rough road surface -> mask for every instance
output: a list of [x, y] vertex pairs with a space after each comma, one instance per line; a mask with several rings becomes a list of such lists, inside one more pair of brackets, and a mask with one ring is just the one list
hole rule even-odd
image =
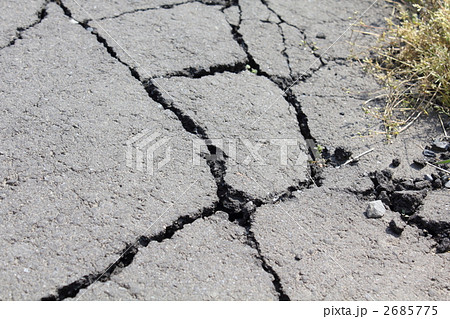
[[[382, 88], [360, 65], [360, 55], [374, 39], [363, 31], [381, 27], [390, 9], [384, 1], [268, 0], [218, 0], [74, 1], [1, 1], [0, 73], [0, 137], [0, 300], [443, 300], [449, 300], [450, 201], [448, 176], [432, 167], [420, 167], [421, 152], [443, 132], [436, 116], [423, 117], [389, 144], [381, 133], [383, 124], [373, 113], [383, 107]], [[369, 201], [381, 200], [387, 210], [381, 218], [369, 219], [365, 213]], [[354, 164], [342, 165], [348, 160], [372, 148]]]

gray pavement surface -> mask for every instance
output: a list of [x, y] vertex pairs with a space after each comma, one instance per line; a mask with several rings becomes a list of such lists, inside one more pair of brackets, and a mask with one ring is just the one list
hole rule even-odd
[[37, 23], [41, 19], [42, 11], [44, 8], [44, 1], [40, 0], [33, 0], [29, 1], [25, 0], [20, 0], [16, 1], [0, 1], [0, 18], [1, 22], [0, 27], [0, 49], [12, 43], [19, 37], [21, 32]]
[[[254, 198], [262, 199], [282, 192], [295, 183], [306, 179], [307, 159], [307, 148], [295, 117], [295, 109], [284, 99], [279, 97], [284, 93], [276, 85], [266, 78], [255, 75], [250, 72], [245, 72], [237, 74], [227, 72], [211, 76], [206, 76], [199, 79], [180, 78], [176, 77], [158, 80], [158, 86], [163, 90], [163, 97], [172, 105], [194, 120], [205, 132], [210, 139], [227, 154], [235, 153], [236, 157], [227, 161], [227, 171], [224, 179], [226, 183], [235, 189], [239, 189]], [[280, 151], [282, 142], [287, 139], [295, 141], [295, 145], [289, 145], [286, 149], [286, 161], [283, 165], [279, 165], [281, 157]]]
[[198, 3], [188, 3], [169, 9], [143, 11], [127, 14], [114, 18], [102, 20], [99, 27], [95, 21], [88, 24], [97, 30], [100, 35], [110, 43], [119, 58], [139, 72], [144, 78], [168, 76], [180, 73], [187, 73], [191, 70], [204, 70], [208, 71], [212, 68], [222, 65], [243, 64], [246, 57], [244, 52], [233, 38], [230, 27], [219, 7], [213, 6], [208, 6]]
[[196, 221], [177, 233], [172, 239], [161, 243], [154, 242], [137, 254], [133, 263], [111, 281], [106, 290], [103, 283], [97, 283], [91, 286], [80, 296], [79, 300], [121, 300], [141, 299], [146, 300], [277, 300], [278, 296], [271, 282], [272, 278], [262, 267], [255, 250], [246, 244], [247, 240], [245, 229], [228, 221], [228, 214], [219, 211], [214, 216]]
[[[392, 8], [385, 1], [230, 0], [165, 0], [127, 1], [0, 1], [0, 115], [0, 300], [448, 300], [450, 291], [449, 260], [450, 240], [448, 175], [429, 166], [422, 168], [413, 162], [423, 159], [422, 151], [443, 134], [437, 116], [421, 116], [414, 125], [388, 143], [382, 134], [383, 122], [374, 114], [384, 106], [383, 89], [370, 74], [364, 72], [358, 59], [374, 39], [363, 31], [379, 28]], [[382, 200], [387, 212], [379, 219], [369, 219], [364, 215], [369, 201]], [[374, 149], [354, 163], [342, 164], [369, 149]]]
[[262, 254], [274, 265], [274, 269], [279, 275], [285, 292], [293, 299], [298, 300], [426, 300], [430, 299], [443, 300], [448, 299], [448, 254], [434, 254], [432, 247], [434, 243], [432, 239], [421, 236], [416, 228], [407, 226], [401, 237], [398, 238], [385, 231], [392, 216], [387, 215], [380, 219], [367, 219], [363, 213], [366, 208], [366, 203], [356, 199], [354, 195], [322, 187], [296, 193], [293, 199], [279, 204], [263, 206], [255, 212], [253, 225], [256, 239], [260, 244]]

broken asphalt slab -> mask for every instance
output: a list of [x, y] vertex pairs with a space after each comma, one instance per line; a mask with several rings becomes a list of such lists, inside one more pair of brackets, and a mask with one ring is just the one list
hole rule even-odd
[[[381, 26], [390, 9], [384, 2], [358, 1], [223, 1], [156, 0], [135, 2], [70, 1], [35, 1], [27, 7], [20, 2], [6, 6], [0, 24], [5, 36], [0, 52], [2, 75], [0, 85], [1, 108], [0, 191], [0, 233], [2, 251], [0, 300], [322, 300], [326, 299], [351, 300], [444, 300], [449, 292], [448, 251], [448, 191], [436, 182], [442, 175], [428, 182], [423, 175], [438, 176], [432, 167], [419, 168], [411, 164], [436, 137], [441, 127], [436, 117], [423, 118], [387, 145], [380, 134], [367, 134], [382, 129], [382, 123], [372, 112], [383, 107], [381, 86], [360, 67], [356, 54], [374, 39], [363, 31]], [[367, 219], [364, 213], [369, 201], [382, 200], [387, 211], [380, 219]], [[357, 162], [342, 166], [344, 161], [373, 148]]]

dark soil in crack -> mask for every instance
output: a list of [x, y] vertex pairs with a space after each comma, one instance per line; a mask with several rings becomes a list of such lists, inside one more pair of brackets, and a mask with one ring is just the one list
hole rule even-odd
[[[436, 249], [436, 253], [444, 253], [450, 251], [450, 223], [443, 221], [437, 221], [427, 220], [420, 215], [423, 202], [428, 192], [442, 188], [443, 182], [446, 178], [444, 174], [433, 174], [433, 182], [425, 179], [417, 179], [413, 180], [407, 179], [393, 179], [392, 172], [388, 169], [381, 171], [375, 171], [369, 175], [374, 185], [371, 195], [380, 200], [393, 211], [399, 213], [402, 219], [410, 225], [414, 225], [423, 231], [423, 236], [431, 235], [437, 244]], [[366, 192], [365, 196], [369, 195]]]

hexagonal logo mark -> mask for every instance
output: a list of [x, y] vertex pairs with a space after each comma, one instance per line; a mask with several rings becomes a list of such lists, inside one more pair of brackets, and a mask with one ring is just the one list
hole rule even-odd
[[[140, 133], [129, 138], [126, 143], [126, 166], [132, 169], [152, 175], [153, 175], [156, 170], [160, 169], [171, 160], [171, 149], [169, 144], [170, 138], [168, 137], [161, 137], [163, 133], [157, 132], [152, 132], [148, 128]], [[155, 151], [163, 147], [165, 148], [165, 155], [160, 161], [156, 161]]]

